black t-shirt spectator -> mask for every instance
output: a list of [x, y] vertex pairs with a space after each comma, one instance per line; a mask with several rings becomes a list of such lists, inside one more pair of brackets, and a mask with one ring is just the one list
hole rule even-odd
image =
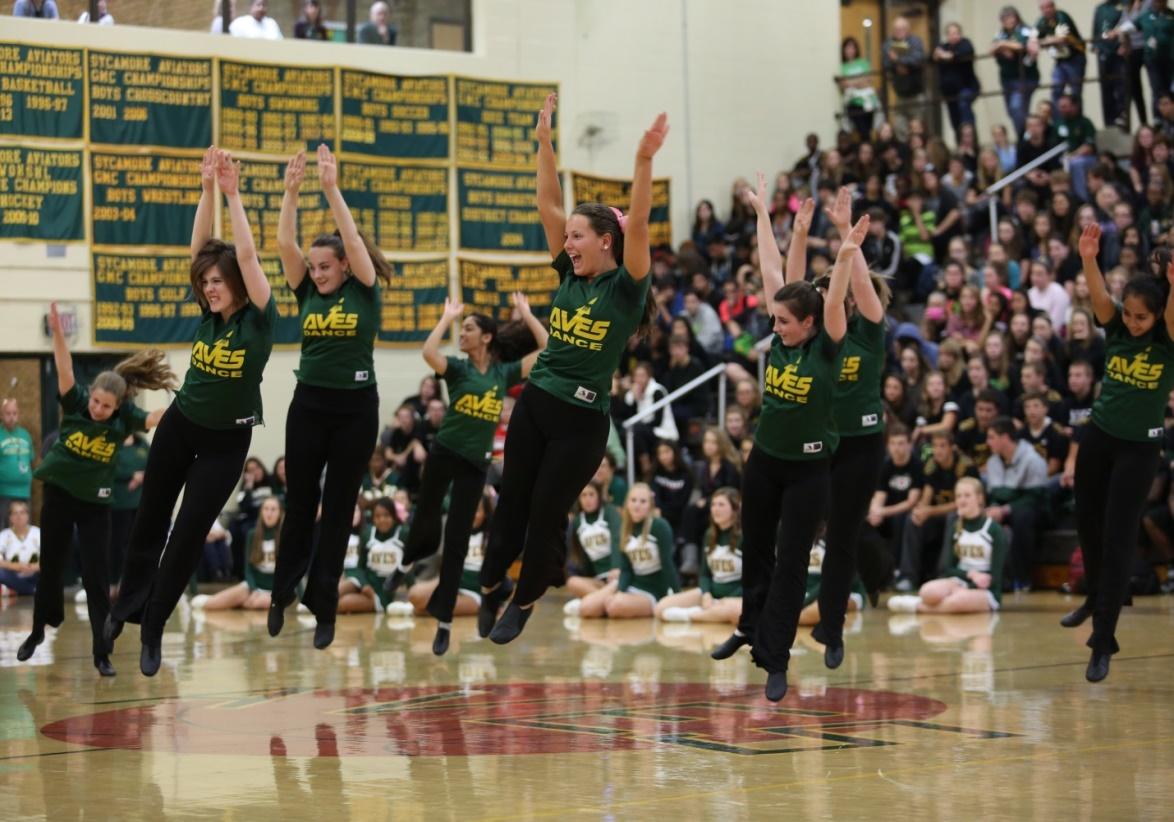
[[660, 510], [660, 515], [669, 523], [677, 537], [683, 536], [682, 529], [683, 515], [693, 489], [693, 477], [686, 468], [671, 472], [658, 465], [651, 483], [657, 506]]
[[921, 490], [925, 484], [925, 478], [923, 467], [912, 456], [904, 466], [897, 466], [890, 457], [886, 458], [878, 486], [878, 490], [885, 492], [885, 506], [893, 506], [907, 501], [911, 490]]
[[979, 472], [974, 462], [954, 448], [954, 462], [951, 468], [947, 469], [942, 467], [932, 457], [927, 461], [924, 469], [925, 483], [930, 489], [930, 499], [924, 501], [928, 505], [935, 506], [954, 502], [954, 489], [958, 480], [964, 477], [979, 478]]
[[1063, 463], [1067, 456], [1069, 448], [1069, 439], [1059, 428], [1053, 420], [1049, 419], [1046, 425], [1038, 435], [1032, 435], [1028, 427], [1024, 426], [1019, 432], [1019, 439], [1029, 442], [1040, 456], [1047, 460], [1056, 459]]
[[[1065, 413], [1064, 398], [1059, 392], [1053, 389], [1049, 389], [1045, 397], [1048, 408], [1048, 416], [1053, 420], [1065, 420]], [[1023, 396], [1018, 396], [1012, 404], [1012, 416], [1021, 421], [1025, 421]]]
[[991, 452], [986, 440], [987, 432], [979, 427], [976, 417], [962, 420], [958, 425], [955, 440], [956, 446], [980, 468], [984, 467], [990, 456]]
[[981, 88], [974, 69], [975, 50], [970, 40], [962, 37], [958, 43], [951, 45], [947, 40], [939, 43], [938, 48], [953, 55], [953, 59], [936, 61], [940, 90], [944, 96], [953, 96], [964, 90], [971, 90], [976, 92]]
[[[704, 417], [708, 411], [709, 397], [706, 386], [703, 384], [673, 401], [672, 405], [675, 416], [682, 418]], [[691, 355], [685, 364], [677, 365], [670, 363], [663, 377], [663, 385], [669, 394], [704, 373], [706, 367], [697, 359]]]
[[1062, 410], [1059, 416], [1054, 416], [1053, 419], [1059, 420], [1072, 431], [1072, 440], [1080, 444], [1084, 431], [1091, 418], [1091, 413], [1095, 398], [1091, 393], [1083, 399], [1072, 396], [1064, 398], [1061, 404]]

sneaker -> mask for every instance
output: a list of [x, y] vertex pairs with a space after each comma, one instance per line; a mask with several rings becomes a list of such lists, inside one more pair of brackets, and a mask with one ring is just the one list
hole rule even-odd
[[78, 604], [86, 604], [88, 601], [88, 596], [86, 591], [83, 587], [75, 593], [74, 602]]
[[304, 603], [299, 601], [296, 607], [296, 613], [302, 614], [306, 614], [310, 613], [310, 609]]
[[569, 616], [578, 616], [580, 613], [582, 601], [581, 599], [576, 598], [565, 603], [563, 610], [564, 615]]
[[914, 589], [913, 583], [908, 578], [900, 578], [894, 586], [895, 590], [901, 593], [911, 593]]
[[914, 595], [895, 595], [888, 599], [887, 606], [890, 611], [901, 613], [916, 613], [919, 605], [921, 604], [921, 597]]
[[414, 608], [411, 603], [395, 601], [388, 603], [385, 609], [386, 614], [390, 616], [397, 616], [404, 617], [414, 615]]
[[682, 622], [686, 623], [691, 621], [691, 609], [683, 607], [670, 607], [663, 610], [661, 617], [662, 620], [668, 622]]
[[203, 609], [210, 598], [210, 596], [206, 594], [199, 594], [192, 598], [191, 605], [192, 609]]

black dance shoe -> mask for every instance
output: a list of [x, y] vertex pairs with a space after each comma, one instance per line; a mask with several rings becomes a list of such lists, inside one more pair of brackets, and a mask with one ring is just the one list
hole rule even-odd
[[494, 591], [487, 593], [482, 593], [481, 601], [478, 612], [478, 632], [480, 637], [484, 638], [490, 635], [497, 621], [498, 609], [513, 590], [513, 582], [507, 577]]
[[140, 661], [140, 670], [143, 675], [149, 677], [155, 676], [161, 665], [161, 644], [156, 644], [152, 645], [144, 643], [141, 648]]
[[1078, 627], [1088, 620], [1092, 614], [1092, 610], [1087, 603], [1083, 603], [1060, 619], [1061, 626], [1068, 628]]
[[1090, 682], [1096, 683], [1105, 679], [1109, 673], [1111, 655], [1106, 653], [1100, 652], [1093, 650], [1086, 672], [1086, 679]]
[[112, 651], [114, 642], [121, 634], [124, 627], [124, 621], [115, 619], [111, 614], [108, 614], [103, 625], [103, 635], [108, 651]]
[[768, 700], [774, 702], [780, 702], [786, 695], [788, 690], [787, 677], [787, 673], [784, 671], [769, 673], [765, 689], [765, 695]]
[[34, 653], [39, 644], [43, 643], [44, 637], [44, 626], [34, 625], [33, 629], [27, 638], [19, 647], [17, 653], [17, 659], [22, 662], [27, 661]]
[[534, 607], [523, 609], [516, 603], [511, 601], [500, 619], [489, 634], [489, 639], [496, 644], [500, 645], [509, 643], [519, 636], [528, 620], [533, 613]]
[[434, 639], [432, 646], [432, 652], [437, 656], [443, 656], [447, 651], [449, 647], [450, 637], [450, 629], [445, 627], [438, 627]]
[[741, 634], [734, 633], [722, 643], [712, 650], [710, 655], [713, 660], [723, 660], [732, 657], [742, 646], [751, 644], [748, 636]]
[[824, 662], [826, 667], [833, 670], [839, 668], [844, 659], [845, 651], [844, 645], [842, 643], [838, 645], [825, 645], [824, 658]]
[[107, 655], [94, 655], [94, 666], [102, 677], [112, 677], [116, 675], [116, 671], [109, 659]]
[[277, 637], [283, 628], [285, 616], [285, 606], [279, 604], [276, 598], [272, 598], [267, 617], [267, 626], [268, 632], [271, 637]]
[[319, 621], [316, 625], [313, 642], [315, 648], [321, 650], [326, 648], [331, 645], [334, 639], [335, 629], [335, 621], [325, 622]]

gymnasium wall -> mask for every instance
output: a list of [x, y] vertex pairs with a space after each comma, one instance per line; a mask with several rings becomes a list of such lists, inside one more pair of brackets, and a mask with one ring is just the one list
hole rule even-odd
[[[658, 111], [667, 110], [673, 130], [655, 165], [655, 175], [672, 177], [674, 236], [678, 243], [688, 235], [694, 201], [707, 196], [727, 210], [731, 180], [760, 168], [771, 174], [795, 161], [807, 131], [817, 131], [826, 143], [834, 136], [836, 95], [831, 79], [838, 66], [839, 21], [837, 4], [741, 0], [736, 5], [715, 0], [475, 0], [473, 53], [303, 43], [246, 41], [200, 33], [121, 26], [101, 27], [3, 17], [1, 39], [19, 42], [224, 57], [262, 62], [300, 62], [306, 65], [338, 65], [392, 73], [461, 73], [479, 77], [559, 82], [563, 168], [612, 176], [630, 176], [636, 142]], [[93, 351], [90, 276], [87, 247], [2, 243], [0, 257], [0, 353], [50, 351], [41, 323], [50, 299], [73, 305], [81, 319], [74, 350]], [[269, 425], [255, 432], [253, 451], [270, 461], [283, 450], [284, 413], [293, 389], [297, 351], [274, 351], [262, 386]], [[426, 369], [416, 351], [376, 349], [384, 422], [402, 397], [412, 393]], [[171, 361], [179, 374], [186, 370], [187, 350], [174, 350]], [[595, 141], [580, 142], [583, 133], [597, 130]], [[147, 398], [149, 407], [163, 399]]]

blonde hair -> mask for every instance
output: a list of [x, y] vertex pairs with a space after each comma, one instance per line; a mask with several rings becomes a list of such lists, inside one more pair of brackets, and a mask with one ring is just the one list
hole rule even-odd
[[[957, 481], [954, 488], [955, 500], [959, 490], [963, 488], [969, 488], [977, 495], [980, 505], [985, 505], [986, 495], [982, 481], [976, 478], [967, 476], [962, 478]], [[954, 536], [956, 540], [963, 530], [963, 517], [959, 514], [955, 520]]]
[[[647, 543], [652, 523], [655, 518], [651, 505], [651, 501], [653, 497], [652, 489], [647, 483], [637, 482], [631, 486], [628, 492], [628, 500], [630, 500], [633, 492], [639, 490], [648, 494], [650, 498], [650, 508], [647, 516], [641, 524], [640, 540], [642, 545]], [[637, 524], [633, 522], [626, 501], [621, 512], [621, 524], [620, 545], [621, 549], [626, 546], [628, 541], [633, 535], [633, 526]]]

